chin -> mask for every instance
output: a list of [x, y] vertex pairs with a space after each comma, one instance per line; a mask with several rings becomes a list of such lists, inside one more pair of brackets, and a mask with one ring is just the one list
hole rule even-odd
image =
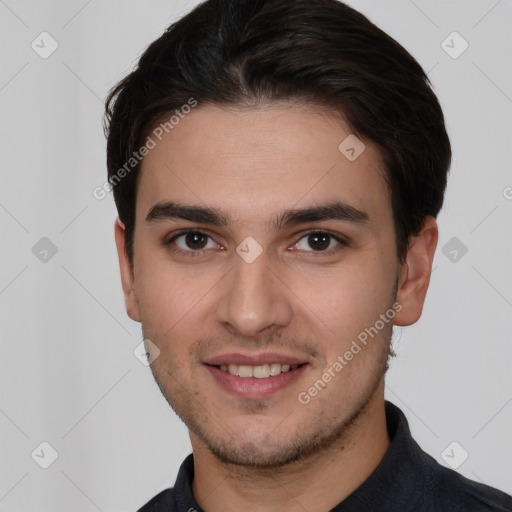
[[245, 442], [237, 446], [231, 443], [221, 444], [216, 444], [210, 443], [208, 446], [212, 454], [222, 462], [226, 464], [264, 470], [280, 468], [297, 461], [304, 457], [300, 450], [295, 447], [283, 445], [272, 447], [268, 446], [264, 447], [259, 444], [254, 444], [249, 442]]

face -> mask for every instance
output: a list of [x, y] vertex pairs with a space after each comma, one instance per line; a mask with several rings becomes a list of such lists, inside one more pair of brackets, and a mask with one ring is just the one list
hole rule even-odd
[[249, 466], [276, 467], [331, 444], [372, 397], [383, 380], [393, 322], [419, 316], [424, 293], [411, 292], [413, 262], [398, 264], [390, 198], [378, 152], [367, 140], [365, 150], [353, 161], [337, 148], [352, 133], [341, 120], [304, 106], [278, 103], [244, 110], [199, 105], [153, 148], [143, 162], [137, 194], [133, 268], [125, 256], [122, 226], [116, 230], [128, 314], [142, 323], [143, 333], [161, 352], [152, 364], [153, 374], [166, 399], [191, 430], [192, 442], [206, 447], [221, 460]]

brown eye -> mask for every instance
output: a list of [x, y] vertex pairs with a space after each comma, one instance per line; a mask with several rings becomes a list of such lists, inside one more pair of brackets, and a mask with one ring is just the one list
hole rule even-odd
[[316, 250], [323, 250], [328, 248], [330, 240], [330, 236], [325, 234], [315, 234], [308, 235], [308, 242], [309, 246]]
[[207, 238], [205, 235], [198, 233], [189, 233], [185, 235], [184, 241], [187, 247], [191, 249], [203, 249], [207, 242]]
[[217, 244], [207, 235], [201, 232], [195, 231], [186, 231], [178, 234], [168, 241], [166, 245], [175, 245], [183, 252], [198, 252], [204, 249], [208, 249], [217, 247]]
[[334, 249], [339, 246], [345, 246], [346, 244], [343, 240], [336, 236], [327, 232], [316, 231], [307, 234], [300, 239], [296, 244], [297, 249], [309, 252], [330, 252], [330, 249]]

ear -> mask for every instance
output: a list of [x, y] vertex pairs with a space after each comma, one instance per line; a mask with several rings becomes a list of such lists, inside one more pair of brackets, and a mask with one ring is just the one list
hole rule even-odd
[[117, 218], [115, 225], [115, 240], [117, 248], [120, 269], [122, 286], [125, 299], [125, 305], [128, 316], [135, 321], [140, 321], [140, 317], [138, 305], [134, 289], [134, 274], [132, 265], [126, 251], [125, 228], [124, 224]]
[[407, 253], [406, 260], [402, 265], [399, 276], [399, 280], [397, 294], [397, 302], [403, 307], [397, 313], [394, 320], [395, 325], [404, 326], [413, 324], [420, 318], [422, 311], [429, 283], [433, 259], [438, 239], [438, 229], [436, 221], [433, 217], [428, 216], [425, 221], [422, 229], [419, 234], [412, 238]]

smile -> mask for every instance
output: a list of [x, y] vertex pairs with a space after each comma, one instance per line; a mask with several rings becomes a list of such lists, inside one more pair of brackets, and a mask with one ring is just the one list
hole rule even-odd
[[255, 365], [241, 365], [232, 363], [228, 365], [224, 364], [214, 365], [206, 364], [205, 367], [220, 387], [230, 393], [246, 399], [260, 399], [268, 397], [290, 386], [300, 378], [302, 374], [310, 369], [311, 365], [307, 363], [293, 365], [280, 363], [266, 363]]
[[270, 364], [266, 364], [254, 366], [246, 365], [239, 365], [235, 364], [223, 365], [218, 366], [222, 371], [230, 373], [232, 375], [244, 378], [255, 378], [262, 379], [270, 377], [274, 377], [299, 367], [301, 365], [293, 365], [277, 363]]

